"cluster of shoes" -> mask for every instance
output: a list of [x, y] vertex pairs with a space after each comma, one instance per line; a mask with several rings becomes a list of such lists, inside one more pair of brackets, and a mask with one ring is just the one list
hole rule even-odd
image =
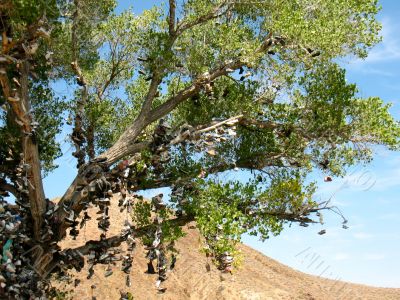
[[[46, 243], [50, 242], [54, 234], [53, 230], [52, 229], [52, 225], [54, 222], [54, 213], [58, 208], [58, 206], [48, 199], [46, 199], [46, 212], [44, 216], [44, 224], [42, 229], [41, 230], [41, 242]], [[51, 250], [53, 253], [60, 249], [59, 248], [56, 244], [52, 243], [51, 246]]]
[[[107, 277], [113, 274], [111, 267], [111, 264], [115, 266], [117, 261], [122, 261], [122, 270], [127, 274], [126, 279], [126, 284], [129, 288], [131, 286], [130, 277], [129, 275], [131, 270], [132, 264], [132, 253], [136, 246], [136, 242], [133, 236], [132, 227], [127, 220], [121, 233], [121, 237], [123, 237], [127, 244], [127, 249], [128, 253], [125, 255], [122, 254], [122, 250], [118, 248], [107, 248], [107, 245], [105, 244], [95, 249], [91, 250], [88, 256], [88, 273], [87, 279], [90, 279], [94, 274], [94, 264], [103, 264], [108, 266], [105, 270], [104, 276]], [[101, 237], [103, 240], [106, 236], [102, 233]]]
[[[165, 168], [164, 166], [171, 158], [168, 151], [171, 146], [178, 144], [184, 141], [190, 143], [196, 151], [202, 151], [206, 148], [206, 153], [211, 156], [216, 156], [215, 144], [229, 140], [237, 135], [236, 129], [237, 119], [232, 120], [223, 124], [223, 126], [219, 127], [212, 132], [204, 133], [204, 139], [199, 139], [199, 135], [191, 125], [184, 125], [178, 130], [173, 131], [170, 126], [165, 120], [161, 119], [153, 134], [153, 140], [150, 148], [153, 154], [152, 159], [152, 164], [157, 172], [157, 169], [161, 171]], [[214, 124], [218, 122], [218, 120], [214, 120]]]
[[159, 123], [155, 129], [153, 135], [153, 140], [150, 148], [152, 152], [161, 152], [159, 147], [161, 147], [166, 144], [172, 139], [171, 132], [171, 127], [164, 119], [160, 119]]
[[[29, 164], [24, 163], [22, 158], [24, 154], [20, 154], [21, 157], [19, 165], [17, 166], [15, 170], [15, 174], [17, 178], [15, 181], [16, 186], [18, 191], [21, 195], [23, 198], [23, 196], [27, 196], [29, 193], [28, 186], [29, 188], [29, 182], [27, 174], [31, 167]], [[28, 208], [29, 206], [24, 204], [24, 208]]]
[[109, 211], [109, 207], [104, 205], [110, 205], [110, 202], [108, 198], [102, 198], [104, 199], [97, 199], [103, 203], [99, 205], [100, 210], [96, 213], [99, 214], [101, 215], [95, 219], [98, 221], [98, 228], [102, 230], [105, 234], [109, 229], [110, 223]]
[[[167, 290], [166, 289], [161, 287], [161, 283], [165, 281], [167, 278], [167, 273], [168, 261], [165, 254], [165, 251], [161, 245], [158, 245], [157, 248], [151, 247], [147, 247], [148, 251], [149, 250], [146, 256], [149, 260], [148, 264], [148, 268], [146, 272], [148, 274], [158, 274], [158, 277], [155, 284], [157, 289], [159, 293], [163, 293]], [[157, 269], [154, 268], [153, 261], [157, 259]]]
[[157, 212], [158, 211], [162, 210], [166, 208], [166, 204], [164, 203], [162, 197], [163, 199], [163, 195], [162, 193], [157, 195], [153, 197], [152, 197], [151, 201], [152, 205], [152, 210]]
[[0, 254], [0, 299], [34, 299], [44, 296], [43, 288], [41, 285], [41, 279], [37, 273], [29, 266], [35, 265], [28, 256], [30, 239], [27, 229], [22, 221], [25, 214], [18, 206], [8, 204], [0, 196], [0, 243], [2, 251]]
[[[109, 229], [110, 224], [109, 207], [111, 203], [111, 198], [113, 194], [112, 190], [120, 190], [122, 196], [118, 203], [121, 213], [126, 209], [130, 213], [134, 199], [141, 197], [128, 195], [125, 188], [126, 180], [129, 170], [126, 163], [120, 165], [111, 171], [111, 176], [107, 178], [100, 176], [89, 183], [89, 199], [91, 195], [94, 199], [91, 201], [99, 208], [98, 226], [103, 232], [100, 239], [105, 239], [106, 234]], [[116, 265], [116, 261], [122, 261], [121, 269], [126, 275], [126, 286], [130, 288], [131, 284], [130, 271], [131, 271], [133, 258], [132, 253], [136, 246], [136, 241], [133, 234], [133, 226], [126, 220], [120, 235], [127, 244], [127, 253], [121, 255], [121, 250], [116, 248], [110, 249], [105, 245], [95, 249], [90, 252], [88, 257], [89, 273], [87, 277], [89, 280], [94, 274], [94, 264], [107, 264], [105, 271], [104, 276], [107, 277], [113, 274], [111, 265]], [[85, 211], [80, 225], [90, 218]], [[125, 292], [121, 292], [121, 299], [124, 299]]]
[[[85, 136], [83, 130], [80, 126], [75, 126], [72, 133], [71, 138], [75, 145], [76, 149], [77, 150], [72, 153], [72, 155], [78, 159], [78, 163], [77, 166], [78, 168], [85, 163], [85, 158], [86, 154], [84, 150], [83, 149], [83, 145], [85, 141]], [[75, 122], [77, 123], [81, 123], [82, 116], [81, 118], [81, 116], [78, 112], [75, 117]]]
[[88, 214], [87, 211], [84, 211], [84, 214], [82, 218], [80, 223], [80, 227], [81, 229], [85, 226], [87, 221], [91, 220], [91, 218]]
[[[163, 194], [159, 194], [151, 199], [152, 209], [156, 214], [154, 222], [156, 229], [154, 233], [154, 237], [151, 245], [146, 247], [148, 251], [146, 257], [148, 260], [149, 258], [148, 267], [146, 273], [151, 274], [158, 274], [158, 277], [156, 281], [156, 287], [159, 293], [164, 293], [166, 290], [166, 288], [161, 287], [161, 283], [167, 279], [167, 269], [168, 261], [165, 254], [165, 248], [162, 243], [162, 231], [161, 226], [163, 219], [159, 216], [159, 212], [166, 209], [166, 205], [163, 201]], [[154, 268], [153, 263], [154, 260], [157, 260], [157, 269]]]
[[161, 293], [164, 293], [166, 290], [166, 288], [162, 288], [161, 285], [161, 283], [165, 281], [167, 278], [167, 269], [168, 261], [165, 254], [165, 252], [162, 248], [162, 250], [158, 250], [156, 251], [157, 257], [158, 276], [158, 280], [156, 282], [156, 286], [157, 290]]
[[185, 215], [185, 209], [184, 211], [185, 206], [188, 202], [184, 197], [184, 192], [185, 190], [183, 186], [177, 186], [173, 185], [171, 188], [171, 197], [170, 195], [171, 202], [176, 203], [176, 208], [175, 213], [177, 217], [182, 216], [184, 213]]
[[125, 283], [127, 287], [131, 287], [130, 271], [131, 271], [133, 259], [130, 253], [126, 254], [128, 255], [122, 257], [122, 266], [121, 270], [125, 273], [126, 273], [126, 278]]
[[113, 194], [111, 188], [112, 188], [112, 184], [109, 182], [105, 176], [100, 176], [99, 178], [94, 180], [90, 182], [89, 187], [89, 192], [94, 194], [100, 197], [105, 196], [103, 195], [112, 196]]
[[173, 137], [171, 134], [172, 132], [171, 126], [163, 119], [160, 119], [159, 123], [155, 129], [153, 134], [153, 138], [152, 142], [150, 146], [150, 150], [152, 151], [152, 160], [151, 162], [155, 170], [161, 172], [164, 170], [163, 164], [167, 163], [171, 158], [168, 152], [168, 146]]
[[[84, 210], [84, 215], [81, 221], [80, 228], [84, 227], [86, 223], [90, 218], [86, 211], [93, 204], [99, 208], [98, 212], [96, 213], [102, 215], [98, 217], [97, 216], [98, 226], [104, 233], [109, 229], [110, 224], [108, 212], [109, 212], [109, 207], [111, 203], [111, 198], [113, 195], [113, 190], [112, 178], [105, 178], [104, 173], [110, 170], [106, 162], [106, 158], [89, 161], [88, 171], [85, 179], [81, 186], [76, 189], [85, 195]], [[77, 229], [72, 228], [70, 232], [71, 235], [78, 234]]]
[[[190, 125], [186, 124], [177, 130], [172, 131], [170, 126], [165, 121], [161, 120], [153, 135], [152, 151], [154, 154], [153, 165], [169, 161], [170, 157], [167, 150], [171, 146], [180, 143], [184, 141], [191, 144], [196, 151], [202, 151], [207, 148], [206, 153], [212, 156], [216, 156], [215, 143], [226, 141], [230, 138], [237, 136], [236, 129], [236, 123], [238, 122], [236, 119], [225, 123], [222, 126], [214, 130], [214, 132], [204, 133], [204, 139], [199, 139], [199, 133]], [[219, 121], [214, 120], [214, 124]]]
[[94, 274], [94, 266], [96, 262], [96, 252], [91, 250], [87, 258], [88, 266], [88, 274], [87, 279], [90, 279]]
[[121, 253], [121, 250], [117, 249], [118, 248], [110, 249], [104, 248], [106, 249], [91, 250], [87, 258], [88, 266], [88, 274], [87, 279], [90, 279], [94, 274], [94, 265], [97, 264], [102, 264], [107, 265], [106, 269], [105, 270], [104, 276], [107, 277], [113, 274], [111, 267], [111, 265], [116, 265], [116, 262], [121, 260], [121, 258], [117, 255]]
[[122, 197], [119, 201], [118, 206], [120, 207], [120, 211], [121, 213], [126, 210], [129, 213], [131, 213], [134, 200], [137, 199], [142, 199], [143, 197], [135, 195], [131, 196], [133, 197], [128, 196]]
[[68, 249], [67, 250], [63, 252], [59, 252], [59, 255], [63, 256], [62, 257], [61, 262], [62, 260], [62, 264], [65, 268], [70, 269], [75, 268], [78, 272], [81, 271], [84, 266], [84, 255], [80, 252], [78, 250]]
[[238, 121], [233, 121], [225, 124], [225, 127], [220, 127], [218, 128], [213, 132], [206, 133], [204, 137], [205, 137], [202, 141], [202, 143], [200, 143], [196, 146], [200, 149], [198, 150], [207, 149], [206, 152], [209, 156], [215, 156], [217, 155], [217, 151], [215, 149], [215, 144], [227, 141], [232, 138], [233, 138], [237, 135], [236, 130], [236, 128], [235, 123]]
[[133, 235], [133, 226], [128, 222], [130, 221], [126, 220], [123, 228], [121, 232], [121, 236], [124, 237], [125, 240], [127, 244], [127, 251], [132, 252], [136, 247], [136, 241]]
[[79, 223], [76, 219], [76, 217], [74, 212], [71, 208], [70, 210], [70, 203], [68, 202], [64, 202], [62, 206], [65, 212], [68, 214], [65, 218], [65, 222], [71, 227], [70, 232], [70, 234], [73, 238], [75, 240], [77, 235], [79, 234], [79, 229], [78, 231], [76, 227]]
[[233, 256], [228, 252], [224, 252], [222, 255], [218, 256], [219, 269], [226, 273], [231, 273], [233, 269], [232, 263], [233, 265], [234, 260]]
[[127, 254], [122, 256], [122, 265], [121, 269], [126, 275], [125, 283], [127, 287], [131, 287], [130, 271], [131, 271], [132, 266], [133, 258], [132, 254], [136, 247], [136, 241], [133, 235], [133, 226], [128, 222], [130, 221], [126, 220], [123, 228], [121, 234], [121, 236], [125, 238], [126, 239], [127, 249]]

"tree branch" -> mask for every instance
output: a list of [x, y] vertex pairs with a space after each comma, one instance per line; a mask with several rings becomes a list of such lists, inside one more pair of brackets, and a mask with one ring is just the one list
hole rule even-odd
[[10, 85], [10, 83], [6, 74], [0, 74], [0, 81], [4, 96], [9, 102], [13, 112], [16, 117], [15, 121], [19, 126], [21, 134], [21, 138], [24, 163], [29, 166], [26, 172], [26, 177], [28, 184], [27, 189], [29, 192], [29, 198], [31, 213], [34, 225], [33, 232], [35, 239], [40, 240], [40, 233], [43, 220], [43, 214], [45, 211], [46, 206], [41, 174], [40, 162], [38, 148], [36, 141], [35, 133], [31, 125], [31, 117], [28, 113], [31, 108], [28, 89], [29, 85], [28, 75], [30, 70], [29, 64], [27, 60], [22, 60], [20, 70], [20, 89], [13, 94]]
[[176, 8], [176, 0], [169, 0], [169, 33], [172, 38], [175, 35], [176, 31], [175, 32]]
[[[46, 210], [46, 204], [41, 171], [41, 165], [38, 146], [35, 134], [36, 134], [31, 126], [31, 118], [28, 116], [29, 120], [28, 131], [23, 131], [22, 146], [24, 156], [23, 158], [25, 162], [29, 167], [27, 171], [28, 187], [31, 213], [34, 225], [34, 233], [35, 239], [39, 241], [41, 238], [41, 229], [43, 221], [43, 215]], [[21, 99], [25, 111], [25, 115], [29, 116], [28, 113], [31, 109], [31, 103], [29, 97], [29, 85], [28, 76], [30, 68], [28, 61], [23, 61], [21, 71]]]
[[225, 12], [218, 14], [218, 11], [229, 2], [227, 1], [223, 1], [220, 5], [216, 6], [212, 11], [206, 14], [200, 16], [194, 20], [189, 22], [185, 22], [185, 20], [182, 20], [177, 26], [177, 35], [181, 34], [185, 31], [195, 26], [217, 18], [225, 14], [229, 9], [229, 6], [228, 8]]
[[6, 191], [14, 195], [14, 197], [18, 198], [18, 193], [17, 189], [13, 186], [7, 183], [0, 180], [0, 190]]
[[[114, 145], [99, 157], [107, 158], [108, 163], [111, 164], [128, 154], [126, 151], [126, 143], [134, 142], [145, 127], [169, 113], [181, 103], [200, 92], [203, 87], [217, 78], [229, 74], [228, 70], [237, 69], [248, 64], [244, 60], [238, 59], [228, 61], [216, 68], [197, 77], [191, 85], [182, 90], [177, 94], [159, 106], [145, 113], [151, 106], [153, 100], [158, 86], [161, 81], [161, 75], [157, 72], [155, 72], [152, 82], [141, 111], [138, 117], [133, 123], [120, 137]], [[270, 34], [254, 53], [256, 55], [263, 53], [272, 45]]]
[[[82, 190], [87, 189], [87, 185], [90, 183], [86, 177], [89, 172], [92, 172], [90, 165], [84, 167], [80, 169], [77, 176], [58, 203], [61, 208], [63, 204], [67, 202], [69, 203], [69, 207], [74, 211], [77, 216], [83, 209], [81, 202], [85, 197]], [[57, 219], [62, 221], [56, 226], [58, 226], [57, 233], [58, 237], [64, 237], [66, 230], [69, 226], [65, 223], [65, 218], [68, 214], [63, 209], [59, 209], [56, 214]], [[134, 153], [139, 152], [148, 147], [150, 142], [141, 142], [143, 143], [129, 144], [127, 146], [127, 151]], [[77, 192], [77, 188], [80, 184], [82, 189]], [[82, 186], [81, 182], [86, 183]], [[93, 174], [98, 176], [102, 174]]]
[[[229, 69], [237, 69], [247, 64], [244, 60], [239, 59], [228, 61], [216, 68], [197, 77], [191, 85], [182, 90], [176, 95], [170, 98], [164, 103], [145, 114], [144, 113], [151, 105], [153, 97], [154, 98], [156, 90], [161, 79], [161, 73], [155, 72], [152, 83], [144, 103], [141, 111], [139, 115], [130, 127], [128, 127], [113, 146], [98, 157], [100, 159], [105, 159], [107, 164], [111, 165], [125, 156], [130, 155], [145, 145], [138, 147], [135, 141], [142, 131], [146, 127], [153, 122], [159, 119], [170, 112], [181, 103], [198, 93], [203, 87], [217, 78], [227, 74]], [[79, 174], [67, 191], [60, 202], [60, 206], [66, 201], [72, 200], [72, 209], [78, 213], [82, 210], [82, 205], [80, 205], [81, 198], [80, 193], [76, 191], [77, 183], [84, 178], [84, 172]], [[268, 49], [271, 44], [271, 41], [268, 37], [253, 54], [256, 55]], [[64, 220], [60, 227], [59, 233], [59, 237], [63, 236], [67, 227]], [[62, 211], [61, 216], [66, 215]]]
[[24, 108], [21, 103], [19, 94], [12, 94], [11, 89], [11, 85], [8, 78], [6, 74], [0, 73], [0, 83], [2, 87], [4, 97], [9, 103], [9, 104], [17, 119], [16, 122], [21, 126], [23, 131], [28, 132], [32, 131], [31, 130], [29, 120], [26, 115]]
[[78, 160], [78, 167], [85, 163], [85, 152], [83, 148], [85, 137], [83, 126], [84, 111], [87, 100], [88, 95], [87, 82], [83, 75], [83, 74], [79, 65], [79, 49], [77, 32], [78, 30], [78, 23], [80, 16], [80, 0], [74, 0], [75, 10], [73, 14], [71, 38], [72, 42], [71, 47], [72, 45], [72, 60], [71, 65], [72, 69], [76, 75], [76, 78], [78, 85], [82, 86], [81, 93], [81, 99], [77, 101], [75, 120], [72, 137], [76, 150], [73, 154]]
[[243, 115], [241, 114], [242, 115], [235, 116], [219, 122], [215, 122], [213, 125], [209, 126], [206, 127], [197, 131], [196, 134], [200, 134], [214, 130], [218, 128], [227, 124], [233, 125], [234, 124], [238, 122], [242, 119]]
[[178, 93], [176, 96], [172, 97], [164, 103], [152, 110], [149, 114], [149, 122], [151, 123], [157, 120], [170, 112], [175, 108], [181, 103], [186, 100], [195, 95], [207, 84], [219, 77], [228, 74], [227, 69], [236, 69], [240, 67], [246, 63], [236, 60], [238, 61], [229, 62], [214, 70], [210, 74], [206, 73], [200, 76], [195, 80], [193, 84]]

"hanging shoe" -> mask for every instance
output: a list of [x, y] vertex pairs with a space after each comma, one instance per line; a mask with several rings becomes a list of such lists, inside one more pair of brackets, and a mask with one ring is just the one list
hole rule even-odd
[[151, 261], [147, 263], [148, 268], [147, 271], [144, 273], [151, 274], [156, 274], [152, 261]]
[[127, 287], [131, 287], [131, 282], [130, 275], [127, 275], [126, 278], [125, 282]]
[[65, 218], [65, 220], [69, 223], [74, 223], [75, 215], [74, 217], [74, 212], [71, 210], [68, 217]]

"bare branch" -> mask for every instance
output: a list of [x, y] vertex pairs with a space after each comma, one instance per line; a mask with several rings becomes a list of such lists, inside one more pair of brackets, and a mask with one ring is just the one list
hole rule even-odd
[[204, 86], [217, 78], [222, 76], [228, 74], [228, 69], [236, 69], [245, 64], [243, 61], [238, 60], [236, 61], [229, 62], [214, 70], [208, 74], [208, 73], [202, 75], [197, 78], [192, 85], [179, 92], [176, 96], [172, 97], [164, 103], [152, 110], [149, 114], [149, 124], [157, 120], [167, 114], [175, 108], [184, 101], [197, 94]]
[[210, 126], [203, 129], [197, 131], [196, 134], [200, 134], [211, 131], [227, 124], [233, 124], [239, 122], [239, 120], [243, 117], [242, 113], [241, 115], [235, 116], [230, 118], [223, 121], [217, 122], [214, 124]]
[[224, 12], [219, 12], [227, 3], [228, 5], [228, 1], [223, 1], [222, 3], [217, 6], [210, 12], [206, 14], [200, 16], [194, 20], [189, 22], [183, 20], [179, 23], [178, 23], [176, 31], [177, 31], [177, 35], [181, 34], [185, 31], [197, 25], [205, 23], [209, 21], [217, 18], [226, 14], [229, 9], [230, 5]]
[[156, 71], [155, 71], [150, 85], [149, 90], [147, 94], [140, 113], [138, 118], [142, 118], [140, 117], [146, 118], [151, 108], [152, 104], [153, 101], [157, 93], [157, 91], [158, 87], [162, 80], [161, 77], [162, 77], [160, 73]]

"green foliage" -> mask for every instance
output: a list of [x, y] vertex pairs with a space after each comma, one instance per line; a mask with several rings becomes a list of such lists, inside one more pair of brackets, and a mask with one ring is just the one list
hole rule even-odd
[[152, 204], [147, 201], [138, 201], [134, 204], [132, 214], [132, 219], [137, 226], [142, 227], [147, 226], [151, 224], [151, 205]]
[[33, 0], [12, 0], [11, 3], [12, 7], [11, 7], [9, 12], [11, 17], [14, 34], [17, 36], [24, 34], [24, 26], [28, 25], [36, 21], [41, 17], [45, 16], [49, 19], [55, 18], [59, 16], [59, 12], [56, 0], [43, 0], [39, 1]]
[[[154, 211], [152, 213], [152, 206], [150, 202], [146, 200], [140, 199], [136, 199], [132, 209], [131, 217], [135, 225], [140, 228], [145, 227], [151, 227], [151, 230], [149, 230], [147, 235], [142, 238], [144, 244], [151, 244], [153, 240], [154, 236], [154, 232], [157, 226], [153, 222]], [[180, 227], [175, 225], [168, 222], [162, 222], [161, 225], [162, 236], [161, 241], [166, 244], [172, 243], [185, 235]], [[169, 220], [173, 216], [173, 212], [167, 209], [163, 209], [158, 213], [158, 217], [164, 220]]]
[[[32, 107], [31, 111], [33, 119], [38, 123], [35, 133], [36, 142], [38, 142], [43, 174], [45, 176], [57, 167], [53, 161], [62, 155], [60, 147], [61, 146], [57, 139], [63, 125], [63, 113], [66, 108], [66, 103], [54, 94], [47, 81], [38, 79], [40, 80], [30, 82], [30, 92], [29, 96], [32, 103]], [[0, 147], [0, 155], [4, 158], [9, 157], [10, 150], [15, 161], [20, 161], [19, 153], [21, 153], [20, 136], [18, 125], [5, 113], [0, 116], [0, 137], [2, 141], [6, 141]], [[12, 168], [12, 162], [5, 162], [4, 164]]]
[[[130, 179], [135, 190], [151, 188], [160, 185], [183, 189], [183, 199], [174, 196], [168, 206], [180, 209], [195, 219], [209, 246], [208, 252], [217, 255], [227, 251], [235, 254], [235, 246], [243, 233], [248, 232], [263, 239], [280, 233], [285, 223], [302, 220], [311, 216], [303, 212], [318, 207], [313, 198], [315, 184], [305, 184], [308, 175], [317, 167], [327, 174], [343, 176], [350, 165], [370, 162], [375, 145], [383, 145], [395, 151], [400, 147], [400, 125], [390, 114], [390, 106], [377, 97], [360, 98], [355, 84], [346, 82], [345, 70], [336, 63], [342, 57], [366, 57], [368, 50], [380, 41], [380, 26], [375, 17], [379, 9], [376, 0], [344, 0], [250, 1], [200, 0], [178, 1], [176, 32], [170, 36], [167, 5], [157, 6], [138, 15], [129, 10], [118, 15], [112, 12], [117, 4], [115, 0], [79, 1], [79, 8], [71, 1], [51, 1], [13, 0], [14, 9], [9, 14], [17, 38], [27, 27], [45, 13], [53, 30], [50, 42], [41, 41], [38, 53], [34, 58], [39, 79], [31, 81], [30, 93], [36, 116], [43, 118], [37, 131], [42, 163], [46, 172], [54, 168], [53, 161], [61, 154], [55, 139], [62, 125], [62, 117], [67, 113], [74, 115], [75, 105], [67, 106], [50, 91], [49, 82], [56, 79], [65, 81], [75, 91], [70, 100], [72, 104], [82, 99], [82, 88], [77, 86], [71, 62], [76, 58], [86, 82], [88, 94], [83, 122], [85, 131], [93, 130], [95, 151], [98, 155], [111, 147], [139, 115], [153, 79], [158, 76], [161, 82], [151, 105], [152, 110], [183, 94], [182, 90], [196, 86], [195, 94], [162, 117], [176, 129], [182, 126], [207, 126], [216, 120], [223, 120], [239, 115], [244, 116], [228, 137], [216, 130], [199, 136], [199, 140], [177, 144], [168, 149], [171, 158], [158, 164], [154, 149], [147, 148], [135, 157]], [[15, 147], [15, 153], [19, 153], [15, 126], [9, 116], [1, 114], [0, 138], [8, 142], [0, 145], [0, 157], [4, 162], [9, 147]], [[135, 226], [155, 229], [151, 204], [138, 199], [133, 207], [132, 216]], [[221, 182], [209, 174], [232, 171], [236, 167], [249, 170], [256, 175], [247, 182]], [[227, 63], [240, 61], [243, 67], [218, 77], [206, 86], [200, 80]], [[163, 242], [171, 243], [183, 235], [179, 227], [162, 222]], [[137, 142], [150, 141], [157, 121], [143, 129], [136, 139], [124, 141], [126, 146]], [[173, 217], [171, 209], [160, 210], [160, 216], [165, 220]], [[52, 62], [45, 60], [48, 51], [54, 52]], [[208, 148], [215, 150], [216, 155], [205, 155]], [[270, 41], [268, 50], [260, 47], [265, 41]], [[144, 243], [150, 243], [153, 236], [144, 236]], [[144, 123], [148, 116], [141, 116]], [[75, 30], [75, 46], [72, 37]]]
[[42, 165], [42, 169], [46, 175], [58, 166], [54, 164], [54, 160], [62, 155], [61, 146], [57, 138], [61, 131], [63, 124], [63, 114], [67, 106], [63, 100], [55, 96], [53, 91], [42, 81], [40, 84], [36, 83], [31, 87], [31, 98], [35, 119], [39, 124], [39, 125], [36, 131], [36, 135], [39, 146], [40, 157]]
[[[162, 242], [171, 245], [180, 238], [185, 236], [187, 234], [185, 234], [180, 226], [177, 226], [167, 222], [163, 222], [161, 225], [162, 235]], [[165, 213], [161, 213], [161, 215], [165, 215], [162, 217], [167, 220], [173, 217], [174, 214], [171, 212], [165, 211]]]
[[202, 191], [194, 197], [188, 210], [195, 215], [197, 224], [200, 230], [205, 237], [212, 253], [220, 254], [226, 251], [232, 252], [236, 243], [240, 241], [241, 235], [245, 232], [244, 227], [246, 220], [244, 213], [239, 211], [238, 207], [242, 199], [241, 194], [243, 191], [239, 183], [230, 183], [222, 185], [210, 182], [209, 184], [204, 183], [199, 189]]
[[132, 108], [124, 101], [118, 98], [113, 99], [105, 99], [101, 101], [89, 101], [85, 108], [86, 116], [85, 122], [86, 128], [93, 126], [95, 133], [95, 143], [97, 151], [98, 152], [104, 151], [113, 145], [124, 130], [131, 123], [133, 118], [132, 113]]
[[314, 184], [305, 185], [303, 176], [298, 173], [291, 174], [284, 172], [272, 180], [268, 180], [260, 184], [261, 175], [247, 183], [243, 183], [236, 181], [231, 181], [224, 183], [211, 181], [197, 181], [195, 191], [187, 195], [189, 202], [184, 208], [190, 214], [195, 216], [198, 227], [206, 239], [207, 247], [205, 251], [217, 256], [225, 252], [234, 253], [238, 250], [234, 247], [241, 239], [242, 234], [247, 232], [253, 235], [259, 235], [262, 240], [268, 239], [271, 235], [277, 235], [283, 230], [283, 224], [289, 221], [281, 217], [286, 213], [298, 213], [307, 208], [314, 208], [318, 205], [312, 198], [316, 188]]

